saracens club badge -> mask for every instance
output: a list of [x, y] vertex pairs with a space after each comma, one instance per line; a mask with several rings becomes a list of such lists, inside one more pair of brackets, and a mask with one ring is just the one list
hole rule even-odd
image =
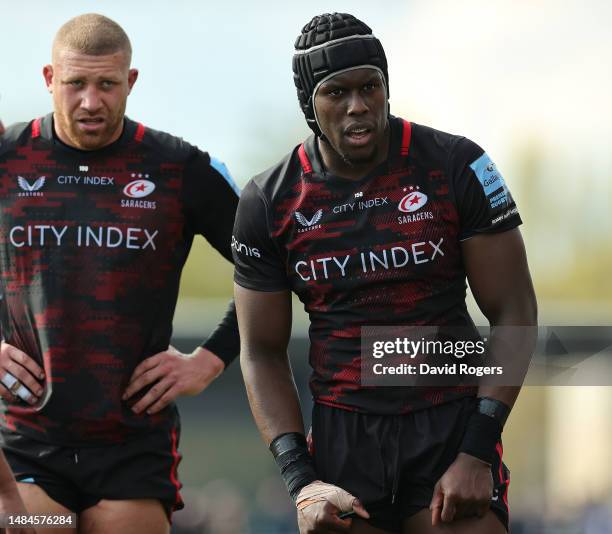
[[406, 213], [410, 213], [418, 210], [423, 207], [427, 203], [428, 199], [427, 195], [419, 190], [417, 185], [416, 190], [410, 187], [411, 191], [406, 194], [400, 201], [398, 207], [399, 210]]

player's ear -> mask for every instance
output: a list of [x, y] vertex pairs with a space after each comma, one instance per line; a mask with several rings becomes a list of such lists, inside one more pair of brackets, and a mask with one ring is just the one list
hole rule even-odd
[[52, 65], [48, 64], [43, 67], [43, 75], [47, 89], [48, 89], [49, 93], [53, 93], [53, 69]]
[[128, 76], [128, 82], [129, 92], [131, 92], [132, 88], [136, 81], [139, 73], [137, 69], [131, 68], [133, 69], [129, 69]]

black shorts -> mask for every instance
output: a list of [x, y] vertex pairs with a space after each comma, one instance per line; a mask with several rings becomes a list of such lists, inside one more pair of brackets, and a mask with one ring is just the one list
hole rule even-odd
[[135, 499], [158, 499], [164, 507], [170, 520], [172, 511], [183, 508], [183, 502], [179, 492], [181, 485], [177, 476], [177, 467], [182, 457], [177, 449], [180, 435], [180, 426], [169, 430], [149, 432], [120, 444], [76, 448], [49, 444], [37, 441], [17, 433], [2, 429], [0, 437], [5, 456], [18, 482], [35, 484], [43, 489], [51, 498], [76, 514], [94, 505], [102, 499], [120, 500]]
[[[467, 421], [475, 406], [475, 397], [466, 397], [431, 408], [401, 415], [377, 415], [358, 413], [318, 404], [313, 407], [312, 432], [312, 449], [317, 473], [323, 481], [339, 486], [359, 498], [372, 517], [368, 520], [373, 526], [392, 532], [400, 532], [403, 521], [430, 505], [435, 484], [456, 458]], [[508, 531], [509, 517], [507, 495], [510, 478], [509, 470], [502, 461], [502, 447], [500, 442], [492, 469], [494, 487], [491, 508]]]

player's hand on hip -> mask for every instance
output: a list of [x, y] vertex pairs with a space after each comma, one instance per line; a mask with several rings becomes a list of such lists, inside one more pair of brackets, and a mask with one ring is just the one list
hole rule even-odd
[[493, 480], [490, 465], [473, 456], [460, 452], [456, 459], [436, 484], [430, 507], [432, 514], [432, 525], [437, 526], [442, 522], [447, 523], [454, 520], [469, 517], [483, 517], [489, 511], [493, 488]]
[[157, 354], [146, 359], [137, 366], [132, 375], [127, 388], [123, 396], [123, 400], [127, 400], [145, 387], [153, 384], [150, 390], [137, 402], [132, 406], [132, 410], [136, 413], [146, 412], [152, 414], [160, 411], [180, 395], [196, 395], [203, 391], [223, 370], [225, 365], [221, 359], [205, 348], [199, 347], [191, 354], [185, 355], [171, 346], [165, 351]]
[[351, 518], [341, 518], [341, 514], [353, 513], [365, 519], [370, 518], [368, 513], [358, 499], [340, 487], [317, 480], [306, 486], [299, 492], [296, 501], [296, 505], [298, 512], [298, 524], [300, 534], [322, 534], [330, 532], [337, 532], [344, 533], [349, 532], [352, 522]]
[[30, 404], [36, 404], [44, 390], [43, 386], [44, 374], [43, 369], [29, 356], [17, 348], [5, 342], [1, 342], [0, 347], [0, 396], [9, 403], [13, 403], [20, 399]]

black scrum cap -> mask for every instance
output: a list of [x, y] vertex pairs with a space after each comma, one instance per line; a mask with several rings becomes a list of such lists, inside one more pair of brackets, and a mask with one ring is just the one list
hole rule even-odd
[[389, 91], [387, 62], [384, 50], [379, 40], [372, 34], [372, 30], [365, 24], [350, 14], [333, 13], [315, 16], [302, 30], [295, 43], [295, 53], [293, 57], [293, 76], [300, 105], [305, 115], [307, 123], [317, 136], [322, 136], [314, 112], [314, 97], [316, 90], [321, 83], [339, 72], [356, 68], [371, 67], [381, 72], [387, 89], [387, 96]]

